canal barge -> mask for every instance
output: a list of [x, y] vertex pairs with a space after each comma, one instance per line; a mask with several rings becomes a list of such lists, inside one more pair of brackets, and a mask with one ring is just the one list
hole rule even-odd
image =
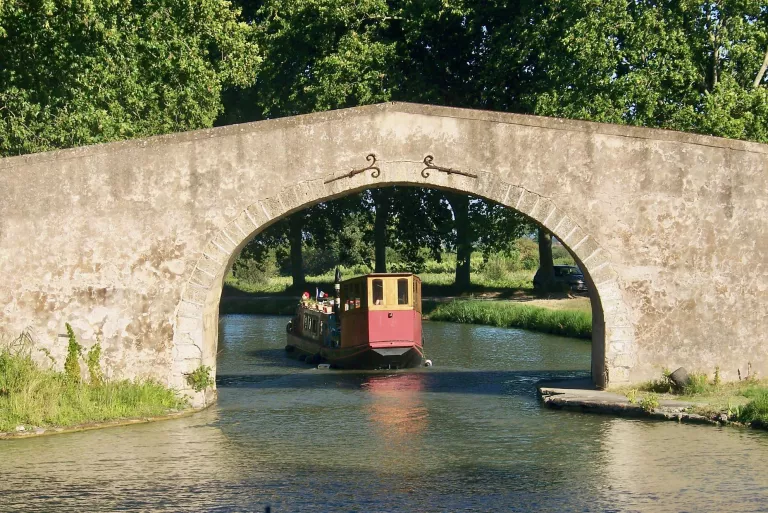
[[338, 269], [336, 274], [335, 297], [331, 298], [317, 290], [313, 300], [308, 293], [304, 294], [294, 316], [287, 326], [287, 350], [312, 363], [326, 362], [332, 366], [340, 368], [387, 369], [414, 367], [423, 364], [423, 349], [421, 315], [421, 282], [417, 275], [409, 273], [378, 273], [361, 276], [341, 281]]

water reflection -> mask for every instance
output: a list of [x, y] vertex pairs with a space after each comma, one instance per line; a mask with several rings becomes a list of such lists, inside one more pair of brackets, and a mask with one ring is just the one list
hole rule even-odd
[[768, 435], [758, 432], [627, 420], [541, 409], [533, 384], [539, 379], [588, 375], [591, 354], [588, 343], [513, 330], [435, 323], [425, 323], [428, 353], [436, 367], [392, 372], [321, 371], [284, 357], [284, 317], [222, 316], [218, 405], [193, 417], [152, 424], [0, 443], [0, 511], [261, 511], [269, 503], [274, 512], [323, 511], [764, 511], [768, 502]]
[[369, 403], [366, 407], [372, 433], [377, 437], [380, 445], [385, 448], [384, 454], [393, 454], [393, 457], [385, 459], [386, 467], [397, 468], [399, 462], [404, 454], [416, 458], [421, 444], [421, 434], [428, 428], [429, 412], [424, 403], [422, 393], [424, 386], [425, 375], [420, 373], [400, 374], [381, 376], [371, 376], [361, 385], [361, 389], [368, 393]]

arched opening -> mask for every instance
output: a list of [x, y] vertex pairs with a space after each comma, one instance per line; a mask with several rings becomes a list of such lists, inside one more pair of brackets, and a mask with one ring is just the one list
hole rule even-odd
[[[331, 184], [332, 190], [314, 188], [309, 183], [300, 183], [283, 191], [279, 197], [258, 200], [244, 210], [208, 244], [197, 264], [178, 309], [176, 341], [176, 354], [185, 356], [175, 359], [175, 371], [177, 376], [201, 364], [216, 369], [219, 305], [224, 277], [239, 253], [248, 242], [277, 221], [310, 206], [364, 190], [396, 185], [434, 188], [479, 197], [515, 210], [557, 237], [583, 271], [588, 284], [592, 315], [592, 380], [598, 388], [625, 381], [632, 358], [632, 335], [621, 325], [619, 344], [608, 345], [611, 326], [606, 327], [604, 299], [607, 294], [612, 304], [612, 318], [626, 318], [610, 263], [593, 237], [587, 233], [551, 200], [483, 173], [462, 173], [451, 169], [430, 167], [426, 158], [420, 180], [398, 178], [379, 179], [381, 172], [372, 154], [369, 166], [352, 173], [340, 174], [324, 185]], [[616, 348], [621, 352], [617, 362]]]

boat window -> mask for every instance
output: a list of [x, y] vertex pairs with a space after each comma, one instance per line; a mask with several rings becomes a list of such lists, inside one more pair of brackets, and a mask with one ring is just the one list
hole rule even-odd
[[408, 278], [402, 278], [397, 280], [398, 286], [398, 305], [408, 305]]
[[304, 315], [303, 330], [305, 331], [309, 331], [310, 321], [310, 316], [307, 314]]
[[384, 289], [383, 280], [379, 279], [374, 279], [372, 282], [372, 299], [374, 305], [382, 305], [384, 300]]

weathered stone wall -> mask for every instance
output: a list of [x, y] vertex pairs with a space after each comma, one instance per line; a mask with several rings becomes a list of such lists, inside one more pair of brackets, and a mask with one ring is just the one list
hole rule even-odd
[[[768, 316], [768, 235], [765, 221], [768, 202], [768, 146], [672, 132], [486, 112], [402, 104], [388, 104], [0, 160], [0, 336], [8, 338], [31, 326], [37, 341], [63, 362], [65, 343], [57, 338], [69, 321], [86, 345], [101, 341], [107, 370], [114, 377], [151, 376], [184, 389], [183, 374], [203, 363], [215, 366], [218, 308], [222, 277], [241, 246], [273, 220], [310, 204], [361, 189], [396, 184], [418, 184], [461, 191], [499, 201], [526, 214], [547, 227], [575, 253], [592, 280], [596, 324], [592, 365], [596, 381], [615, 383], [645, 379], [679, 365], [710, 372], [718, 365], [725, 379], [735, 379], [737, 369], [768, 373], [768, 358], [763, 322]], [[434, 164], [475, 174], [477, 178], [431, 171], [422, 177], [424, 156], [434, 155]], [[379, 174], [372, 170], [325, 184], [329, 178], [368, 166], [367, 154], [375, 154]]]

